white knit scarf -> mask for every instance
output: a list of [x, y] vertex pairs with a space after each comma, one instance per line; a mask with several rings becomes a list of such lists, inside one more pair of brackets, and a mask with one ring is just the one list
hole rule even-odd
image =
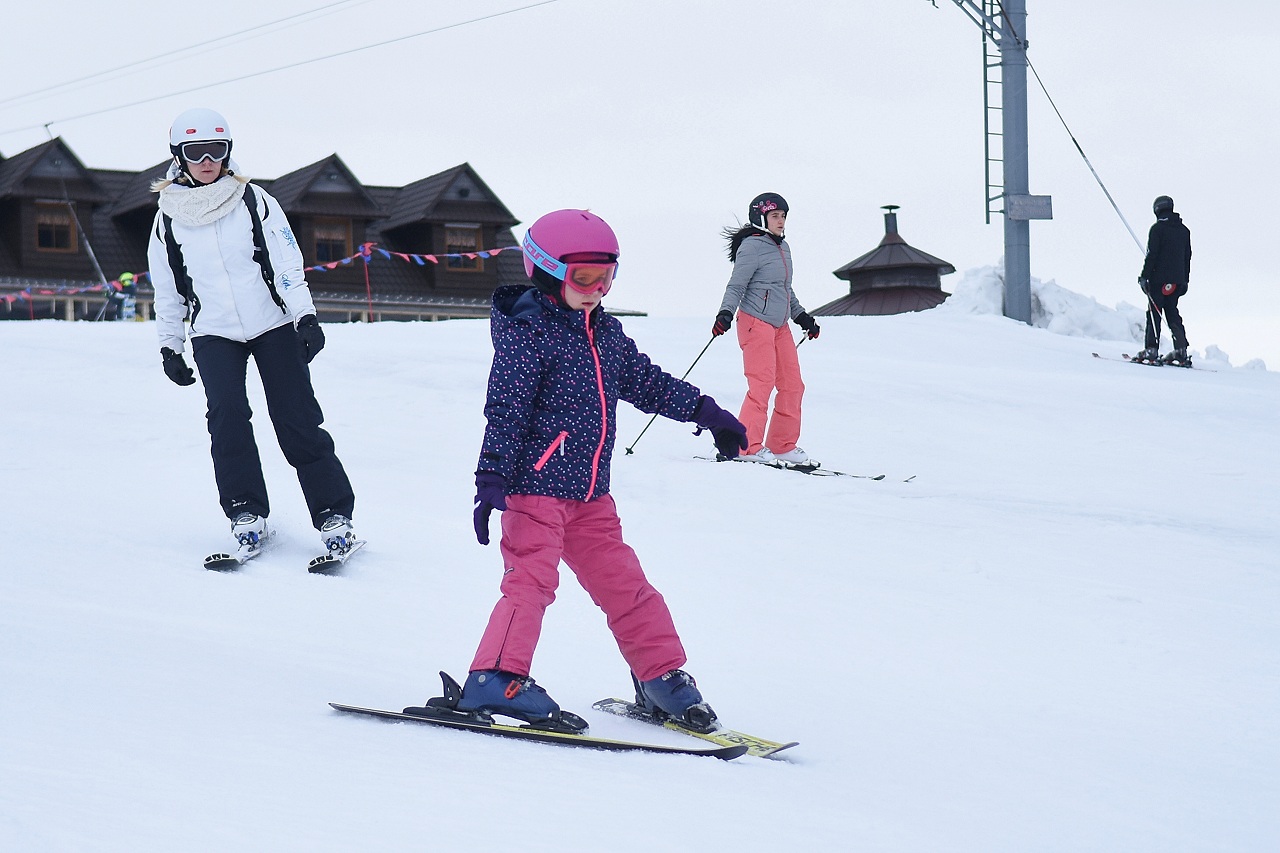
[[175, 183], [164, 187], [159, 192], [159, 208], [179, 223], [190, 226], [206, 225], [220, 219], [241, 203], [246, 184], [227, 174], [211, 184], [194, 187], [186, 187]]

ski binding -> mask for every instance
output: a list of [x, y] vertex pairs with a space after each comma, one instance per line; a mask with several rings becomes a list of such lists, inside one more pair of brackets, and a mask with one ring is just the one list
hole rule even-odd
[[350, 547], [345, 550], [335, 550], [313, 558], [309, 563], [307, 568], [310, 573], [321, 574], [330, 574], [336, 572], [356, 552], [366, 544], [367, 540], [351, 540]]
[[261, 554], [273, 540], [274, 536], [272, 529], [268, 527], [265, 535], [252, 544], [243, 545], [234, 553], [217, 552], [204, 557], [203, 568], [214, 571], [229, 571], [237, 569], [245, 563]]

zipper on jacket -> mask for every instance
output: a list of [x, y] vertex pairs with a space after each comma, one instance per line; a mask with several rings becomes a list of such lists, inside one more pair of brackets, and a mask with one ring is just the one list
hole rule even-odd
[[559, 448], [561, 455], [564, 456], [564, 445], [569, 434], [567, 431], [561, 431], [550, 445], [548, 446], [534, 466], [534, 471], [541, 471], [554, 452]]
[[585, 313], [585, 326], [590, 349], [592, 353], [596, 376], [596, 380], [601, 406], [601, 428], [600, 439], [592, 460], [591, 478], [588, 490], [584, 500], [589, 501], [594, 493], [595, 486], [597, 481], [599, 462], [607, 436], [607, 400], [603, 383], [602, 369], [599, 354], [594, 341], [594, 337], [591, 326], [591, 313]]

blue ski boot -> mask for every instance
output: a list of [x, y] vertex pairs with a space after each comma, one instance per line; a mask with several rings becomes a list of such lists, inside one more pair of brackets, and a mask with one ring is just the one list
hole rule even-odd
[[470, 673], [454, 706], [458, 711], [474, 713], [499, 714], [526, 721], [536, 727], [585, 734], [587, 723], [576, 715], [561, 710], [557, 703], [530, 677], [498, 670], [481, 670]]
[[704, 700], [693, 678], [682, 670], [675, 669], [651, 680], [641, 681], [632, 673], [633, 681], [636, 687], [636, 704], [646, 712], [660, 718], [668, 717], [680, 725], [701, 732], [710, 732], [718, 728], [716, 714]]

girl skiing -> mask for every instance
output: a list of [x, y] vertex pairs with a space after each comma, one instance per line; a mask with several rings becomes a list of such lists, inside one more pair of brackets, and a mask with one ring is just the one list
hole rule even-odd
[[313, 521], [329, 553], [345, 554], [355, 542], [351, 521], [355, 495], [329, 435], [321, 426], [323, 416], [312, 389], [308, 364], [325, 344], [304, 275], [302, 253], [277, 200], [239, 176], [230, 155], [233, 139], [225, 118], [210, 109], [191, 109], [178, 116], [170, 129], [171, 164], [166, 177], [151, 188], [159, 194], [159, 208], [152, 228], [148, 252], [163, 366], [166, 375], [179, 386], [195, 384], [194, 374], [183, 359], [189, 313], [192, 348], [207, 398], [213, 464], [222, 510], [231, 521], [237, 562], [255, 555], [268, 535], [266, 520], [270, 508], [246, 394], [246, 364], [252, 355], [262, 380], [270, 418], [287, 461], [295, 468]]
[[[749, 207], [749, 224], [738, 229], [725, 229], [729, 258], [735, 264], [711, 333], [717, 337], [728, 331], [737, 313], [739, 343], [742, 349], [748, 389], [738, 417], [747, 429], [748, 445], [743, 459], [765, 463], [813, 464], [805, 451], [797, 446], [801, 424], [801, 405], [804, 389], [795, 345], [785, 323], [789, 318], [805, 331], [809, 340], [818, 338], [821, 328], [804, 309], [792, 291], [792, 265], [790, 248], [783, 237], [788, 209], [786, 201], [777, 193], [764, 193], [753, 199]], [[776, 388], [773, 416], [769, 418], [769, 400]]]
[[639, 351], [616, 318], [599, 309], [616, 273], [619, 248], [615, 233], [603, 219], [585, 210], [559, 210], [542, 216], [527, 231], [523, 243], [525, 269], [534, 286], [505, 286], [495, 291], [490, 323], [494, 352], [485, 408], [487, 424], [476, 477], [474, 525], [478, 542], [488, 545], [490, 513], [501, 509], [502, 594], [493, 611], [455, 706], [460, 711], [496, 713], [570, 730], [585, 730], [585, 721], [564, 712], [529, 675], [545, 609], [553, 602], [562, 559], [603, 612], [634, 678], [638, 705], [694, 728], [710, 730], [716, 718], [690, 676], [681, 670], [687, 659], [664, 599], [646, 578], [634, 551], [623, 541], [620, 522], [609, 488], [617, 400], [624, 399], [643, 411], [709, 428], [722, 455], [733, 456], [747, 445], [743, 425], [695, 387], [664, 372]]

